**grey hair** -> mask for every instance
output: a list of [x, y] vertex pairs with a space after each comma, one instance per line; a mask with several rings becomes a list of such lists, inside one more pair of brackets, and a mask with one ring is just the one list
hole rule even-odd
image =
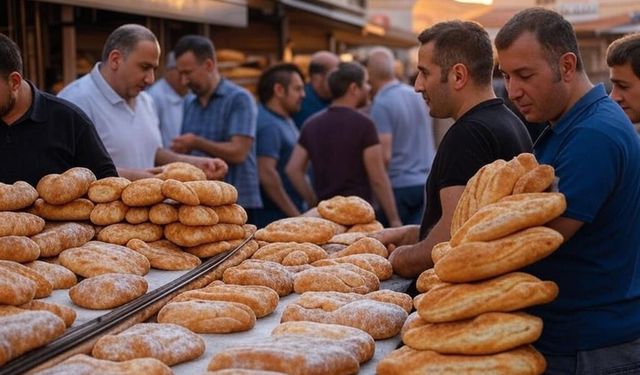
[[373, 48], [369, 51], [367, 65], [371, 76], [377, 77], [385, 79], [390, 79], [394, 77], [394, 63], [395, 61], [393, 53], [390, 49], [386, 47], [379, 46]]
[[150, 41], [156, 43], [158, 43], [156, 36], [147, 28], [141, 25], [135, 24], [125, 24], [114, 30], [108, 37], [104, 45], [102, 53], [102, 62], [107, 62], [110, 53], [115, 50], [120, 51], [125, 58], [133, 51], [138, 43], [142, 41]]

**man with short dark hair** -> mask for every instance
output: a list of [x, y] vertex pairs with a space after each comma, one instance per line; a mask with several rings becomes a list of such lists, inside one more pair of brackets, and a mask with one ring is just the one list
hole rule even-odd
[[258, 82], [257, 89], [260, 102], [258, 106], [257, 131], [256, 137], [258, 170], [263, 208], [256, 210], [254, 224], [260, 228], [265, 226], [273, 221], [287, 217], [298, 216], [305, 209], [304, 201], [294, 188], [286, 175], [284, 170], [299, 136], [299, 132], [290, 116], [299, 111], [304, 95], [304, 84], [302, 74], [294, 64], [278, 64], [266, 70], [261, 76]]
[[529, 122], [550, 122], [550, 127], [536, 144], [534, 152], [540, 162], [555, 167], [559, 191], [565, 195], [567, 206], [564, 214], [546, 225], [563, 234], [564, 242], [557, 251], [523, 270], [541, 279], [556, 282], [560, 291], [556, 301], [529, 309], [531, 313], [543, 318], [544, 328], [541, 338], [534, 344], [547, 358], [547, 374], [601, 374], [625, 371], [637, 374], [640, 362], [640, 141], [627, 117], [617, 104], [608, 97], [602, 84], [593, 86], [583, 67], [575, 34], [571, 24], [558, 13], [540, 8], [532, 8], [519, 12], [504, 25], [495, 38], [500, 69], [505, 77], [509, 96]]
[[305, 97], [302, 103], [300, 111], [293, 116], [296, 126], [300, 129], [306, 120], [314, 114], [326, 108], [330, 105], [332, 98], [327, 79], [330, 72], [337, 67], [340, 61], [334, 53], [327, 51], [318, 51], [311, 55], [308, 71], [309, 81], [304, 87], [305, 93]]
[[606, 60], [610, 70], [610, 79], [613, 85], [610, 97], [620, 105], [631, 121], [633, 123], [640, 123], [640, 33], [633, 33], [625, 36], [615, 41], [608, 47]]
[[73, 167], [84, 167], [92, 170], [98, 178], [117, 176], [115, 167], [92, 123], [79, 109], [66, 101], [55, 97], [39, 90], [22, 76], [22, 60], [18, 46], [5, 35], [0, 34], [0, 182], [10, 184], [19, 181], [26, 181], [35, 187], [42, 176], [53, 173], [61, 173]]
[[[368, 84], [366, 70], [358, 63], [342, 63], [329, 76], [329, 86], [334, 99], [330, 107], [308, 119], [302, 130], [300, 138], [286, 167], [286, 172], [294, 186], [310, 207], [315, 206], [318, 200], [324, 200], [339, 195], [347, 196], [356, 195], [372, 203], [374, 194], [392, 226], [401, 226], [389, 180], [384, 167], [381, 148], [373, 121], [355, 109], [367, 104], [370, 88]], [[305, 176], [309, 160], [313, 164], [314, 191]]]

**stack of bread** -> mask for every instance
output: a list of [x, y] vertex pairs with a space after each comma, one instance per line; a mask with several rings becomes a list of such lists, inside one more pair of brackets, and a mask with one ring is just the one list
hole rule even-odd
[[564, 240], [559, 233], [542, 225], [561, 215], [567, 206], [561, 193], [545, 193], [554, 180], [553, 168], [539, 164], [531, 154], [522, 154], [508, 162], [499, 160], [482, 168], [468, 183], [454, 213], [450, 241], [436, 245], [431, 252], [435, 267], [420, 275], [417, 285], [422, 294], [413, 300], [418, 313], [408, 319], [401, 334], [406, 346], [393, 352], [379, 363], [377, 370], [379, 375], [396, 374], [471, 374], [482, 373], [505, 374], [542, 374], [546, 366], [544, 359], [531, 345], [542, 333], [542, 319], [517, 311], [531, 306], [551, 302], [558, 294], [557, 285], [550, 281], [542, 281], [531, 275], [516, 271], [541, 259], [556, 250]]

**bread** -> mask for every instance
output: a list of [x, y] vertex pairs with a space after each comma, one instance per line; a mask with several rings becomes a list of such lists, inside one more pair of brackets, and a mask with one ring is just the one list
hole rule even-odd
[[277, 292], [280, 297], [290, 294], [293, 290], [293, 279], [291, 274], [286, 270], [284, 266], [274, 262], [250, 259], [243, 262], [240, 265], [226, 269], [223, 274], [223, 281], [228, 284], [251, 285], [260, 285], [268, 287]]
[[0, 211], [13, 211], [25, 208], [31, 205], [38, 197], [38, 191], [25, 181], [18, 181], [11, 185], [0, 183]]
[[132, 239], [127, 242], [127, 247], [145, 256], [149, 261], [151, 267], [164, 270], [185, 270], [194, 268], [201, 264], [201, 261], [198, 257], [183, 251], [176, 245], [167, 240], [161, 240], [148, 243], [138, 239]]
[[549, 188], [555, 179], [555, 173], [554, 168], [548, 165], [539, 165], [534, 169], [521, 176], [513, 187], [513, 194], [530, 193], [536, 193], [543, 192]]
[[394, 304], [404, 309], [409, 314], [413, 308], [413, 300], [410, 295], [406, 294], [407, 293], [398, 292], [386, 289], [384, 289], [365, 294], [364, 298], [376, 301]]
[[120, 362], [116, 362], [96, 359], [83, 354], [79, 354], [67, 359], [53, 367], [37, 373], [37, 375], [66, 375], [70, 374], [77, 375], [93, 375], [98, 374], [121, 375], [170, 375], [174, 373], [169, 367], [158, 360], [153, 358], [141, 358]]
[[243, 207], [237, 204], [230, 204], [228, 205], [213, 207], [213, 209], [217, 214], [220, 223], [225, 223], [242, 225], [247, 222], [247, 214]]
[[96, 181], [96, 178], [92, 171], [86, 168], [76, 167], [68, 170], [61, 174], [50, 174], [41, 178], [36, 187], [40, 197], [47, 203], [53, 205], [61, 205], [72, 202], [86, 194], [92, 182]]
[[409, 314], [403, 325], [400, 332], [400, 337], [404, 337], [405, 333], [414, 328], [420, 327], [429, 324], [421, 318], [417, 312], [417, 311], [412, 312], [414, 313]]
[[394, 304], [365, 299], [361, 299], [346, 304], [333, 311], [325, 311], [321, 309], [307, 309], [295, 303], [291, 303], [285, 307], [282, 317], [282, 322], [293, 321], [309, 321], [321, 323], [338, 324], [360, 329], [368, 333], [375, 339], [384, 339], [392, 337], [398, 334], [403, 324], [407, 317], [407, 312], [402, 308]]
[[295, 302], [296, 304], [307, 309], [321, 309], [325, 311], [333, 311], [349, 303], [360, 300], [365, 299], [394, 304], [400, 307], [408, 313], [413, 309], [413, 302], [411, 298], [408, 294], [387, 290], [381, 290], [365, 294], [334, 292], [304, 292]]
[[515, 184], [527, 171], [526, 170], [519, 161], [518, 158], [515, 157], [498, 169], [487, 184], [478, 200], [479, 208], [483, 207], [489, 204], [497, 202], [500, 199], [511, 194]]
[[103, 309], [111, 309], [122, 305], [146, 293], [148, 288], [148, 284], [144, 277], [138, 275], [115, 273], [108, 273], [85, 279], [69, 290], [69, 296], [74, 304], [85, 308], [98, 310]]
[[121, 196], [122, 201], [127, 205], [131, 207], [146, 206], [150, 206], [162, 202], [165, 198], [162, 192], [162, 188], [163, 180], [156, 178], [146, 178], [134, 181], [127, 185], [123, 190]]
[[66, 327], [70, 327], [76, 319], [76, 314], [75, 310], [69, 307], [62, 305], [48, 302], [40, 300], [33, 300], [19, 307], [22, 309], [34, 311], [48, 311], [54, 314], [64, 321]]
[[352, 292], [361, 294], [365, 294], [379, 289], [380, 284], [378, 278], [372, 273], [364, 270], [350, 263], [346, 263], [333, 266], [318, 267], [303, 271], [295, 275], [294, 282], [294, 291], [299, 294], [310, 291], [325, 291]]
[[440, 279], [433, 268], [430, 268], [421, 273], [418, 278], [416, 282], [416, 289], [421, 293], [425, 293], [433, 289], [444, 286], [451, 285], [445, 282]]
[[216, 213], [212, 208], [205, 206], [194, 206], [182, 205], [178, 211], [178, 218], [180, 222], [185, 225], [192, 226], [209, 226], [214, 225], [218, 223], [218, 217]]
[[141, 224], [149, 221], [149, 207], [132, 207], [127, 210], [125, 216], [125, 220], [130, 224]]
[[131, 183], [128, 179], [121, 177], [108, 177], [92, 182], [87, 193], [89, 199], [96, 203], [106, 203], [118, 200], [121, 198], [122, 191]]
[[175, 244], [185, 247], [193, 247], [207, 243], [240, 239], [244, 238], [245, 232], [242, 226], [231, 224], [219, 224], [212, 226], [188, 226], [181, 223], [172, 223], [165, 226], [164, 231], [165, 237]]
[[456, 320], [471, 318], [486, 312], [506, 312], [518, 310], [534, 305], [548, 303], [555, 299], [558, 293], [558, 286], [552, 281], [542, 281], [531, 275], [519, 272], [515, 272], [489, 280], [475, 283], [455, 284], [433, 289], [428, 292], [417, 297], [414, 302], [419, 314], [425, 321], [433, 323], [448, 322]]
[[245, 239], [238, 239], [236, 240], [223, 241], [213, 242], [207, 243], [192, 247], [188, 247], [184, 249], [187, 252], [194, 255], [202, 258], [211, 257], [219, 254], [233, 249], [239, 246]]
[[183, 162], [175, 162], [164, 165], [162, 168], [162, 172], [155, 177], [165, 180], [172, 179], [177, 180], [183, 182], [190, 181], [207, 180], [206, 174], [199, 168], [193, 165]]
[[380, 231], [384, 229], [383, 225], [379, 222], [379, 221], [375, 220], [371, 222], [363, 224], [357, 224], [350, 227], [347, 231], [347, 233], [374, 233]]
[[327, 242], [334, 236], [335, 230], [333, 224], [327, 220], [319, 218], [307, 217], [294, 217], [277, 220], [269, 224], [265, 228], [258, 230], [255, 234], [255, 239], [270, 242], [308, 242], [316, 244], [323, 244]]
[[10, 272], [17, 273], [32, 280], [36, 284], [36, 289], [34, 298], [43, 298], [51, 295], [53, 288], [51, 283], [45, 278], [37, 272], [32, 269], [25, 266], [17, 262], [0, 260], [0, 271], [3, 273]]
[[208, 371], [202, 374], [205, 375], [286, 375], [285, 373], [281, 372], [259, 370], [243, 369], [235, 368], [230, 369], [226, 369], [214, 371]]
[[65, 323], [58, 317], [52, 313], [47, 311], [30, 311], [21, 309], [11, 306], [0, 306], [0, 366], [28, 351], [41, 346], [45, 345], [54, 339], [63, 334], [65, 327]]
[[32, 262], [23, 264], [27, 267], [33, 270], [50, 282], [54, 290], [57, 289], [68, 289], [77, 283], [76, 275], [68, 269], [60, 265], [37, 260]]
[[126, 247], [97, 241], [91, 241], [79, 247], [68, 249], [62, 252], [59, 257], [60, 264], [74, 272], [76, 274], [85, 277], [91, 277], [107, 273], [128, 273], [138, 275], [144, 275], [148, 273], [150, 268], [150, 264], [146, 257]]
[[546, 227], [532, 227], [492, 241], [484, 242], [467, 242], [453, 248], [444, 255], [434, 266], [435, 271], [440, 280], [447, 282], [460, 283], [480, 280], [501, 275], [517, 270], [535, 262], [547, 256], [556, 250], [564, 240], [561, 234], [554, 230]]
[[168, 179], [163, 182], [161, 191], [164, 196], [177, 202], [183, 204], [187, 205], [196, 206], [200, 204], [200, 201], [196, 192], [192, 188], [180, 181], [173, 179]]
[[223, 48], [216, 51], [217, 62], [233, 62], [238, 63], [238, 65], [242, 64], [247, 62], [247, 58], [246, 54], [241, 51], [227, 48]]
[[191, 181], [184, 183], [195, 191], [201, 204], [213, 207], [236, 203], [238, 196], [237, 191], [233, 185], [220, 181]]
[[155, 224], [163, 225], [171, 223], [178, 221], [178, 208], [173, 205], [165, 203], [159, 203], [150, 207], [149, 212], [149, 221]]
[[150, 223], [135, 224], [121, 223], [110, 225], [102, 229], [97, 235], [97, 240], [120, 245], [124, 245], [132, 239], [139, 239], [148, 242], [159, 241], [163, 235], [163, 228], [158, 225]]
[[67, 223], [48, 223], [44, 226], [44, 230], [40, 233], [33, 236], [32, 240], [40, 247], [40, 257], [51, 257], [59, 255], [62, 251], [69, 248], [81, 246], [91, 240], [95, 234], [95, 229], [90, 225], [71, 222]]
[[0, 212], [0, 237], [5, 236], [31, 236], [39, 233], [43, 230], [45, 223], [43, 219], [33, 214], [20, 212]]
[[279, 296], [273, 289], [263, 286], [258, 286], [224, 284], [220, 285], [211, 285], [201, 289], [191, 290], [180, 294], [173, 299], [172, 302], [179, 302], [193, 300], [220, 301], [234, 302], [241, 303], [251, 308], [257, 318], [261, 318], [272, 313], [277, 307], [279, 300]]
[[220, 301], [191, 300], [182, 302], [172, 302], [164, 306], [158, 314], [157, 319], [159, 323], [173, 323], [184, 327], [196, 333], [229, 333], [249, 330], [255, 325], [256, 317], [253, 311], [247, 306], [241, 303]]
[[21, 274], [3, 268], [0, 274], [0, 304], [13, 305], [22, 305], [32, 300], [36, 293], [37, 285], [35, 281]]
[[369, 237], [363, 237], [345, 248], [345, 249], [335, 253], [330, 256], [333, 258], [337, 258], [351, 255], [360, 254], [373, 254], [381, 256], [387, 258], [389, 254], [387, 248], [379, 240]]
[[124, 220], [126, 214], [129, 208], [123, 202], [119, 200], [115, 200], [107, 203], [100, 203], [96, 204], [90, 214], [90, 219], [93, 224], [105, 226], [108, 225], [118, 223]]
[[480, 241], [490, 241], [529, 227], [539, 226], [561, 215], [567, 206], [563, 193], [531, 193], [505, 197], [496, 203], [484, 207], [474, 214], [451, 238], [450, 245], [454, 247], [465, 242]]
[[345, 263], [350, 263], [359, 267], [376, 275], [380, 281], [389, 279], [393, 274], [393, 269], [391, 264], [388, 260], [381, 256], [373, 254], [355, 254], [332, 259], [322, 259], [311, 264], [314, 266], [324, 266]]
[[435, 264], [436, 263], [445, 256], [447, 252], [451, 251], [451, 245], [449, 241], [445, 241], [447, 242], [442, 242], [437, 244], [432, 248], [431, 255], [432, 260]]
[[100, 338], [92, 349], [92, 357], [119, 362], [133, 359], [149, 357], [157, 359], [169, 366], [192, 360], [201, 356], [205, 350], [205, 342], [200, 336], [180, 326], [174, 324], [152, 323], [139, 323], [116, 335], [106, 335]]
[[510, 351], [497, 354], [472, 356], [460, 355], [446, 355], [427, 350], [421, 351], [405, 346], [392, 352], [379, 362], [376, 369], [378, 375], [416, 375], [429, 374], [440, 375], [449, 374], [470, 375], [481, 374], [504, 375], [538, 375], [543, 373], [547, 367], [543, 356], [530, 346], [524, 346]]
[[35, 202], [31, 212], [45, 219], [55, 221], [78, 221], [89, 220], [91, 213], [94, 208], [94, 204], [89, 199], [79, 198], [67, 203], [60, 205], [53, 205], [48, 203], [39, 197]]
[[7, 236], [3, 237], [0, 237], [0, 260], [6, 260], [18, 262], [28, 262], [37, 259], [40, 255], [40, 249], [36, 243], [28, 237], [24, 236]]
[[375, 213], [372, 206], [365, 200], [356, 196], [343, 197], [338, 195], [330, 199], [320, 201], [318, 205], [318, 212], [323, 218], [345, 225], [364, 224], [369, 223], [375, 220]]
[[334, 235], [329, 241], [330, 244], [335, 244], [350, 245], [363, 238], [365, 238], [368, 236], [364, 233], [360, 232], [353, 232], [349, 233], [342, 233]]
[[[327, 253], [320, 247], [314, 244], [306, 243], [286, 242], [288, 243], [275, 242], [262, 247], [257, 250], [252, 257], [254, 259], [258, 259], [270, 261], [286, 265], [293, 265], [308, 264], [327, 257]], [[301, 252], [304, 254], [306, 262], [295, 262], [290, 255], [296, 251]]]

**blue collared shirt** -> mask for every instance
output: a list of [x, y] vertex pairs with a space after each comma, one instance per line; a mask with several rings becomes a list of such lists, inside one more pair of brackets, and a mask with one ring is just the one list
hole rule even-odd
[[[211, 141], [220, 142], [229, 142], [232, 136], [237, 135], [246, 136], [255, 139], [256, 135], [256, 125], [257, 109], [254, 99], [248, 91], [226, 79], [222, 79], [206, 106], [202, 107], [196, 95], [190, 94], [185, 101], [185, 106], [182, 133], [193, 133]], [[235, 186], [238, 191], [238, 203], [245, 208], [262, 208], [262, 203], [260, 198], [256, 156], [255, 141], [244, 162], [236, 165], [229, 165], [229, 170], [224, 180]], [[201, 155], [207, 155], [195, 150], [192, 154]]]
[[185, 97], [180, 96], [167, 82], [165, 79], [161, 79], [150, 87], [147, 91], [154, 101], [157, 114], [159, 118], [159, 123], [163, 147], [169, 148], [173, 139], [181, 134]]
[[311, 116], [328, 107], [332, 100], [324, 100], [319, 97], [313, 89], [310, 83], [306, 83], [304, 87], [305, 95], [299, 112], [298, 112], [292, 117], [298, 129], [301, 129], [305, 121]]

